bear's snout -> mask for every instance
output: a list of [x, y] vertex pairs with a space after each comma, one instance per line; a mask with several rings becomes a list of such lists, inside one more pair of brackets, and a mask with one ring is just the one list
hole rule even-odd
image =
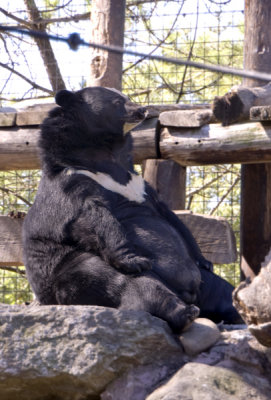
[[147, 113], [147, 108], [145, 107], [141, 107], [137, 109], [136, 113], [135, 113], [139, 120], [140, 119], [144, 119], [146, 117]]

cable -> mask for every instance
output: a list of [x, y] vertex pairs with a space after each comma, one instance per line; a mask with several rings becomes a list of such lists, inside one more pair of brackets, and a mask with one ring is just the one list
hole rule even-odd
[[185, 65], [200, 69], [243, 77], [245, 78], [256, 79], [264, 81], [271, 81], [271, 74], [257, 71], [239, 69], [230, 67], [196, 62], [194, 61], [177, 58], [149, 54], [127, 49], [117, 46], [85, 42], [78, 33], [72, 33], [67, 37], [57, 36], [33, 30], [22, 29], [0, 25], [0, 31], [10, 31], [33, 37], [44, 38], [56, 41], [61, 41], [67, 43], [71, 49], [75, 51], [78, 50], [79, 46], [85, 46], [111, 52], [117, 54], [126, 54], [147, 58], [147, 59], [160, 61], [177, 65]]

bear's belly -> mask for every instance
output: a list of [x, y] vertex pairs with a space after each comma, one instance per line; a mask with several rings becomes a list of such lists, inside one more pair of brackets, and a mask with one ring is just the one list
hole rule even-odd
[[120, 221], [126, 232], [128, 240], [133, 243], [137, 253], [141, 254], [151, 259], [153, 264], [153, 271], [157, 273], [171, 288], [180, 293], [185, 290], [192, 291], [200, 285], [200, 272], [195, 262], [189, 254], [183, 239], [176, 230], [160, 217], [156, 215], [136, 215], [121, 221]]

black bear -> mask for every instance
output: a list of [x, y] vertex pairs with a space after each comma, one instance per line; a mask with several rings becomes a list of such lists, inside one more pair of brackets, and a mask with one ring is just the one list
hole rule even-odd
[[[56, 94], [57, 107], [52, 110], [42, 124], [39, 143], [42, 163], [42, 177], [35, 201], [24, 221], [23, 236], [24, 260], [29, 281], [40, 304], [68, 304], [97, 305], [123, 309], [144, 310], [168, 322], [174, 331], [179, 332], [198, 315], [197, 301], [204, 309], [204, 303], [213, 302], [211, 286], [201, 283], [201, 270], [211, 268], [211, 264], [204, 258], [190, 232], [167, 206], [158, 200], [156, 192], [133, 170], [131, 126], [144, 120], [145, 110], [129, 101], [127, 97], [112, 89], [93, 87], [74, 92], [63, 90]], [[205, 302], [200, 302], [201, 295]], [[225, 311], [224, 306], [218, 311]]]

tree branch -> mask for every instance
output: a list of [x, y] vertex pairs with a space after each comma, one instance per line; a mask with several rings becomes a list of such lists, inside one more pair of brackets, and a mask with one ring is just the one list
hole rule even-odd
[[0, 269], [3, 270], [9, 271], [11, 272], [18, 273], [24, 277], [25, 277], [26, 274], [24, 270], [20, 270], [19, 268], [6, 266], [0, 266]]
[[10, 194], [11, 194], [17, 198], [21, 200], [26, 204], [29, 206], [33, 206], [31, 205], [33, 204], [20, 195], [17, 194], [17, 193], [10, 189], [8, 189], [4, 187], [0, 187], [0, 190], [5, 193]]
[[[47, 71], [48, 77], [52, 87], [54, 93], [59, 90], [66, 88], [65, 83], [63, 79], [56, 59], [49, 39], [47, 38], [42, 38], [34, 37], [34, 40], [37, 45]], [[30, 21], [32, 21], [33, 27], [37, 30], [43, 33], [47, 33], [44, 25], [41, 24], [42, 18], [34, 0], [24, 0], [28, 13]], [[39, 21], [36, 24], [35, 21]]]
[[33, 86], [33, 88], [41, 90], [51, 95], [54, 95], [54, 92], [51, 90], [43, 87], [37, 84], [26, 77], [19, 72], [15, 70], [7, 65], [0, 62], [0, 67], [4, 68], [10, 71], [24, 80], [28, 83]]

